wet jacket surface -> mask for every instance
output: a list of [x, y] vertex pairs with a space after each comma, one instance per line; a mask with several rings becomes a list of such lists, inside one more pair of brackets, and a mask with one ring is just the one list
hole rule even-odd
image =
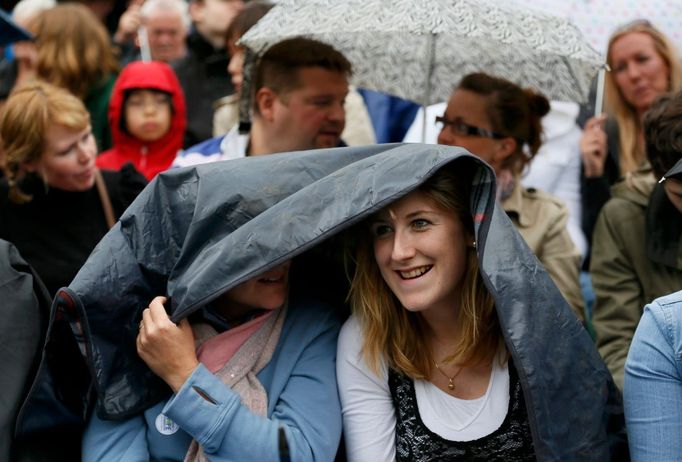
[[[164, 398], [165, 389], [135, 354], [134, 343], [141, 311], [157, 293], [168, 293], [172, 300], [169, 311], [176, 322], [230, 288], [284, 261], [334, 242], [332, 237], [418, 186], [439, 168], [474, 163], [478, 169], [472, 180], [472, 206], [483, 278], [494, 297], [504, 340], [517, 368], [526, 401], [535, 450], [539, 460], [608, 460], [607, 422], [616, 430], [623, 424], [620, 397], [589, 336], [502, 209], [495, 204], [494, 175], [489, 168], [461, 148], [427, 145], [385, 145], [369, 147], [311, 151], [243, 159], [170, 171], [159, 174], [100, 243], [70, 287], [62, 291], [51, 308], [67, 316], [85, 354], [99, 400], [98, 416], [118, 420], [139, 412]], [[325, 267], [313, 266], [311, 273], [324, 274]]]
[[[169, 168], [177, 153], [182, 148], [183, 136], [186, 125], [186, 108], [184, 94], [172, 68], [167, 64], [160, 62], [145, 62], [137, 61], [126, 66], [117, 79], [110, 99], [108, 117], [113, 139], [113, 147], [99, 155], [96, 160], [98, 167], [105, 169], [119, 170], [128, 161], [150, 181], [156, 174]], [[145, 142], [134, 137], [122, 129], [121, 119], [123, 115], [126, 92], [133, 89], [151, 89], [163, 91], [171, 95], [172, 107], [170, 128], [164, 136], [154, 142]]]
[[590, 270], [596, 297], [593, 318], [599, 351], [613, 375], [617, 385], [622, 388], [625, 362], [630, 344], [645, 305], [657, 298], [682, 289], [682, 262], [680, 241], [682, 237], [682, 216], [669, 201], [661, 185], [657, 185], [654, 176], [649, 170], [611, 188], [613, 198], [603, 208], [596, 225]]

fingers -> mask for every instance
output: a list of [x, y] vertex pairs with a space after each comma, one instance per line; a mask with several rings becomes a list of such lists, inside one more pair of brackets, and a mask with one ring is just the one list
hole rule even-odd
[[584, 129], [586, 132], [591, 131], [598, 129], [600, 130], [604, 130], [604, 126], [606, 121], [606, 114], [599, 114], [601, 115], [590, 118], [585, 124]]
[[168, 316], [165, 309], [164, 304], [168, 298], [162, 296], [158, 296], [153, 299], [148, 308], [151, 318], [155, 324], [163, 323], [164, 321], [169, 320]]

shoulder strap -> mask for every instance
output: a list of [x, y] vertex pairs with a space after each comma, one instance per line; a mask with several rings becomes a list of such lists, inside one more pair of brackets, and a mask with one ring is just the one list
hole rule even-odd
[[109, 228], [112, 228], [116, 222], [116, 220], [114, 216], [113, 209], [109, 195], [104, 182], [103, 178], [99, 169], [95, 169], [95, 181], [98, 191], [104, 212], [106, 221]]

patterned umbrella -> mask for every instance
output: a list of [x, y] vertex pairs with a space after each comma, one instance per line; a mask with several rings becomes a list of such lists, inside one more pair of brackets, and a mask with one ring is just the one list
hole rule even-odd
[[589, 43], [597, 50], [602, 53], [606, 53], [607, 43], [610, 36], [619, 26], [637, 19], [646, 19], [663, 32], [675, 43], [678, 52], [682, 52], [682, 29], [680, 23], [682, 16], [682, 2], [678, 0], [650, 0], [646, 1], [638, 0], [513, 0], [517, 4], [525, 8], [535, 9], [571, 20], [582, 32]]
[[570, 21], [521, 8], [512, 9], [486, 0], [286, 0], [279, 3], [241, 39], [241, 43], [260, 55], [270, 45], [294, 36], [305, 36], [330, 44], [343, 53], [352, 62], [354, 70], [353, 83], [362, 87], [385, 92], [425, 105], [447, 100], [454, 86], [462, 76], [472, 72], [483, 71], [541, 91], [550, 98], [583, 102], [587, 97], [590, 83], [603, 59], [583, 38], [579, 30]]

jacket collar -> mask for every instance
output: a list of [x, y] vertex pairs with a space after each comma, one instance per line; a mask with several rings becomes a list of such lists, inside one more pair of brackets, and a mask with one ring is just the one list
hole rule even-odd
[[506, 213], [511, 217], [516, 217], [518, 222], [521, 227], [526, 228], [530, 226], [535, 222], [537, 209], [530, 207], [524, 207], [524, 189], [516, 177], [515, 181], [515, 185], [510, 196], [505, 200], [501, 204]]

